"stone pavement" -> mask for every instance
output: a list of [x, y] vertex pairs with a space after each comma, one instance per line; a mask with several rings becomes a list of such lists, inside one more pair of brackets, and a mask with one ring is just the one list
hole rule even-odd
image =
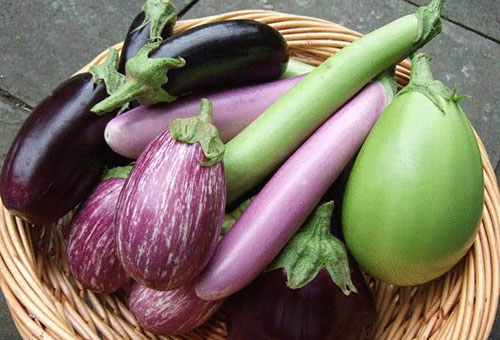
[[[34, 0], [28, 1], [0, 0], [0, 79], [0, 163], [1, 165], [12, 139], [31, 109], [54, 88], [108, 46], [122, 40], [131, 20], [140, 9], [143, 0], [52, 0]], [[498, 177], [500, 173], [500, 105], [497, 84], [500, 74], [500, 0], [448, 0], [443, 11], [444, 31], [422, 50], [433, 56], [432, 68], [436, 77], [451, 86], [458, 84], [459, 92], [469, 94], [472, 98], [463, 103], [463, 107], [486, 146]], [[323, 18], [365, 33], [416, 9], [416, 5], [428, 2], [428, 0], [250, 0], [174, 0], [179, 12], [185, 12], [184, 18], [192, 18], [243, 9], [265, 9]], [[0, 339], [19, 339], [2, 298], [0, 308]], [[500, 325], [497, 321], [491, 339], [500, 339]]]

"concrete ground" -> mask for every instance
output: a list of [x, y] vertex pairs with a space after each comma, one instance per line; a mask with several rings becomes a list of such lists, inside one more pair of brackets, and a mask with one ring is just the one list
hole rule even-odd
[[[40, 0], [24, 1], [0, 0], [0, 97], [0, 164], [2, 163], [12, 139], [33, 106], [50, 93], [52, 89], [108, 46], [122, 40], [131, 20], [140, 9], [142, 0], [95, 0], [91, 1], [63, 0]], [[451, 86], [458, 84], [459, 92], [473, 96], [462, 105], [475, 128], [484, 141], [497, 174], [500, 175], [500, 111], [499, 92], [496, 84], [500, 76], [500, 2], [495, 0], [448, 0], [443, 11], [444, 32], [423, 49], [434, 57], [432, 64], [435, 76]], [[365, 33], [403, 15], [415, 11], [417, 5], [429, 0], [255, 0], [178, 0], [174, 3], [186, 19], [243, 9], [266, 9], [302, 15], [314, 16], [332, 21]], [[19, 339], [3, 299], [0, 299], [0, 339]], [[500, 326], [497, 320], [491, 339], [500, 339]]]

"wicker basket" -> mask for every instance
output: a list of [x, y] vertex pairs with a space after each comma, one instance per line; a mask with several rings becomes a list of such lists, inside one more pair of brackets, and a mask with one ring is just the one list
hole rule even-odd
[[[126, 307], [126, 295], [123, 291], [112, 295], [96, 294], [86, 290], [71, 277], [65, 252], [64, 230], [70, 219], [70, 215], [64, 218], [55, 226], [33, 229], [11, 214], [0, 204], [0, 284], [9, 306], [14, 321], [22, 337], [26, 339], [114, 339], [227, 339], [221, 311], [204, 326], [194, 331], [175, 337], [156, 336], [143, 330]], [[485, 183], [485, 201], [481, 226], [475, 242], [465, 259], [443, 277], [422, 286], [401, 288], [372, 280], [370, 284], [375, 294], [378, 313], [376, 339], [486, 339], [491, 331], [496, 313], [499, 293], [500, 197], [496, 178], [484, 147], [478, 137], [482, 155]], [[294, 58], [313, 64], [319, 64], [334, 52], [361, 36], [360, 34], [324, 20], [267, 11], [256, 10], [228, 13], [217, 16], [177, 22], [176, 33], [203, 23], [238, 18], [255, 19], [271, 25], [282, 33], [287, 40]], [[406, 60], [397, 67], [397, 80], [401, 87], [408, 82], [410, 65]], [[91, 65], [102, 62], [107, 53], [102, 53], [80, 72], [85, 71]]]

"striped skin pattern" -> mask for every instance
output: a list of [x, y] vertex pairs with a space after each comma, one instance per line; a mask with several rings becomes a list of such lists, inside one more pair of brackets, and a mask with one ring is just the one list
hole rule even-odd
[[132, 278], [143, 285], [156, 290], [172, 290], [191, 282], [204, 268], [214, 251], [222, 226], [225, 204], [225, 176], [222, 161], [210, 167], [201, 166], [199, 161], [206, 161], [199, 143], [189, 145], [174, 141], [171, 137], [168, 129], [148, 145], [137, 161], [120, 194], [115, 218], [117, 243], [120, 259], [126, 270]]
[[208, 301], [199, 299], [196, 295], [192, 286], [185, 286], [174, 290], [166, 291], [156, 291], [143, 286], [135, 282], [132, 287], [129, 302], [129, 308], [139, 322], [145, 329], [155, 333], [167, 335], [173, 335], [189, 331], [198, 327], [208, 320], [217, 310], [222, 304], [224, 300]]
[[127, 283], [129, 278], [117, 256], [115, 241], [114, 224], [113, 223], [117, 201], [125, 180], [120, 178], [111, 178], [100, 182], [87, 200], [80, 207], [72, 220], [68, 239], [67, 252], [70, 268], [76, 278], [87, 288], [94, 291], [109, 293], [117, 290]]

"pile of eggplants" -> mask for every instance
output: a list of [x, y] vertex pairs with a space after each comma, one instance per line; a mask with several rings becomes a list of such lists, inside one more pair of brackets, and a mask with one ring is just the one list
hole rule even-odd
[[[72, 274], [87, 290], [111, 294], [133, 281], [128, 304], [143, 329], [168, 336], [183, 333], [202, 325], [225, 303], [228, 340], [285, 339], [295, 340], [368, 339], [374, 335], [376, 316], [374, 297], [357, 263], [375, 278], [398, 284], [422, 283], [443, 274], [467, 252], [475, 235], [481, 211], [483, 185], [479, 152], [469, 123], [457, 103], [463, 98], [433, 79], [427, 57], [416, 54], [409, 86], [396, 95], [393, 65], [423, 46], [441, 31], [440, 13], [444, 0], [432, 0], [430, 4], [353, 42], [315, 68], [292, 65], [285, 75], [309, 74], [282, 80], [290, 56], [285, 39], [271, 26], [252, 20], [233, 20], [204, 24], [172, 36], [176, 15], [171, 1], [148, 0], [128, 31], [120, 58], [112, 49], [106, 63], [67, 80], [33, 110], [14, 140], [1, 171], [0, 194], [4, 205], [14, 214], [35, 225], [52, 224], [78, 205], [67, 233], [67, 257]], [[137, 158], [129, 167], [108, 168], [129, 161], [121, 156]], [[416, 163], [428, 171], [413, 171]], [[432, 146], [447, 156], [428, 151]], [[404, 173], [392, 164], [409, 168]], [[231, 214], [224, 213], [242, 202]], [[405, 245], [392, 242], [404, 239]]]
[[[104, 140], [104, 130], [107, 124], [117, 113], [111, 113], [100, 116], [91, 113], [90, 109], [108, 95], [106, 86], [102, 80], [95, 82], [91, 73], [85, 72], [74, 76], [62, 83], [47, 97], [35, 107], [18, 132], [8, 152], [2, 168], [0, 183], [0, 196], [5, 207], [14, 214], [35, 225], [49, 224], [56, 221], [76, 206], [98, 182], [106, 165], [112, 165], [116, 159]], [[127, 33], [119, 64], [125, 64], [150, 38], [151, 21], [144, 22], [145, 13], [141, 12], [137, 15]], [[175, 12], [166, 14], [168, 21], [164, 22], [160, 37], [166, 38], [172, 34], [176, 18]], [[172, 5], [167, 1], [165, 10], [170, 11]]]
[[[118, 109], [106, 114], [94, 114], [96, 105], [104, 106], [106, 97], [114, 102], [135, 79], [130, 79], [128, 58], [137, 52], [137, 60], [129, 65], [137, 65], [142, 49], [143, 55], [151, 50], [151, 46], [157, 46], [150, 57], [165, 60], [184, 59], [185, 66], [168, 71], [169, 82], [163, 85], [174, 97], [207, 87], [211, 89], [275, 80], [284, 72], [288, 59], [287, 45], [283, 37], [268, 25], [249, 20], [234, 20], [195, 27], [171, 38], [175, 16], [168, 16], [169, 22], [165, 24], [160, 36], [152, 38], [147, 33], [152, 23], [136, 26], [146, 14], [142, 13], [132, 23], [124, 45], [120, 67], [125, 61], [126, 77], [125, 85], [116, 87], [116, 93], [108, 97], [109, 90], [101, 79], [95, 84], [91, 73], [79, 74], [64, 82], [36, 107], [22, 126], [8, 153], [2, 169], [0, 189], [3, 204], [14, 214], [33, 224], [40, 225], [55, 222], [78, 204], [97, 183], [106, 165], [113, 156], [104, 139], [104, 130], [107, 124], [116, 114]], [[169, 1], [167, 7], [172, 7]]]

